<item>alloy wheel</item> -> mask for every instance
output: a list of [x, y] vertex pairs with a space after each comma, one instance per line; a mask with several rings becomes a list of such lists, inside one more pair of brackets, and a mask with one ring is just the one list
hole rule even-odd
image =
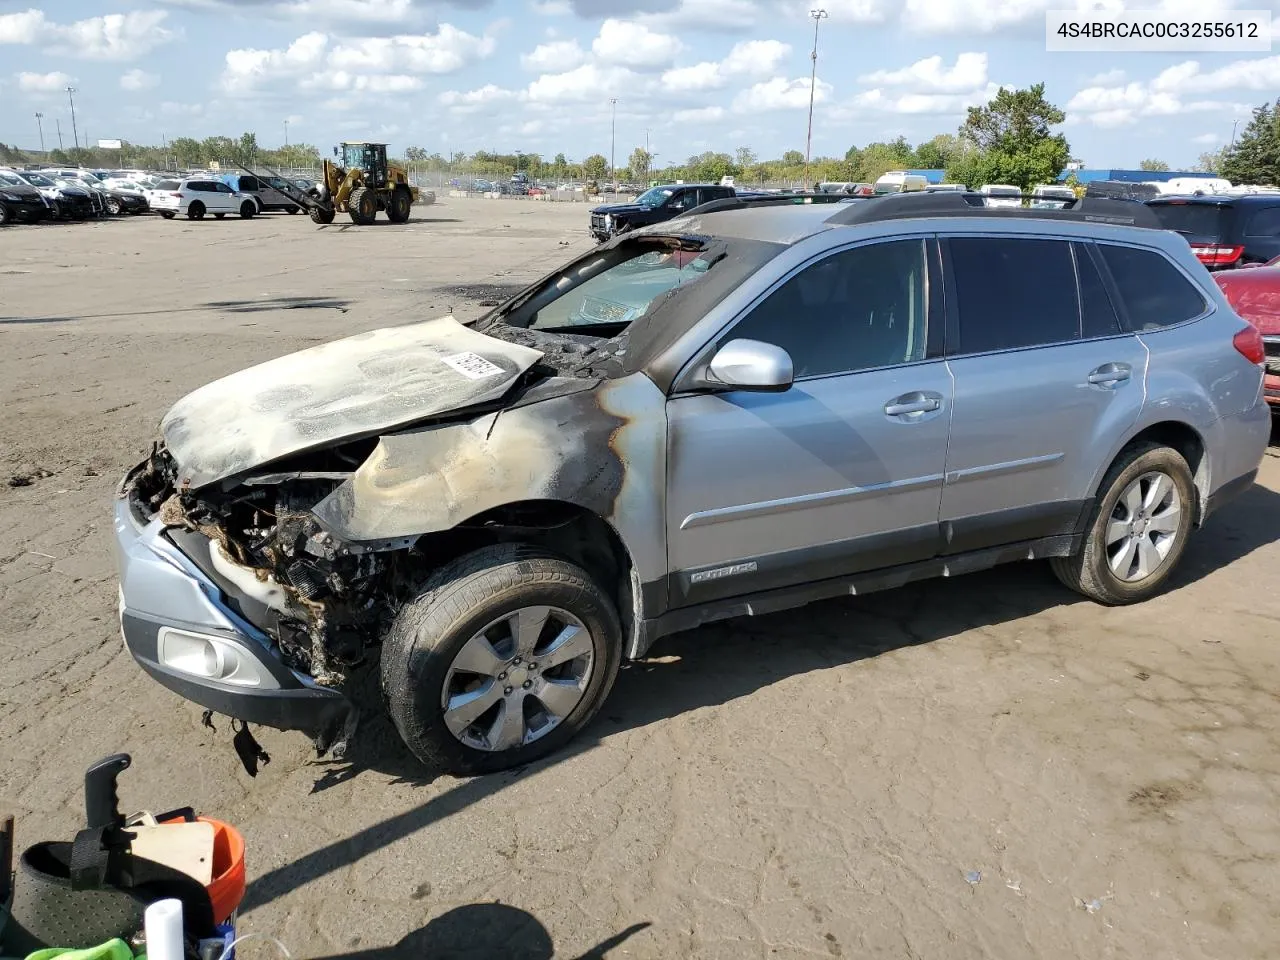
[[1177, 541], [1180, 525], [1182, 504], [1175, 482], [1163, 472], [1153, 471], [1141, 475], [1128, 484], [1116, 502], [1105, 530], [1105, 550], [1110, 571], [1121, 581], [1133, 583], [1146, 579], [1162, 567]]

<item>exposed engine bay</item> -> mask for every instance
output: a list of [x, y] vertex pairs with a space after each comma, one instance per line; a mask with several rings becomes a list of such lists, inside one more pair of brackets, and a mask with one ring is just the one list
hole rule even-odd
[[[179, 489], [174, 460], [160, 444], [128, 480], [125, 491], [137, 509], [149, 516], [158, 514], [165, 525], [205, 537], [209, 542], [207, 574], [220, 585], [245, 618], [276, 640], [284, 663], [325, 686], [340, 686], [350, 668], [358, 666], [396, 607], [396, 586], [410, 565], [407, 551], [363, 552], [338, 542], [320, 526], [310, 509], [340, 484], [359, 459], [343, 450], [326, 452], [336, 469], [266, 473], [249, 477], [228, 491], [216, 485], [196, 491]], [[199, 553], [188, 551], [194, 562], [203, 567]]]

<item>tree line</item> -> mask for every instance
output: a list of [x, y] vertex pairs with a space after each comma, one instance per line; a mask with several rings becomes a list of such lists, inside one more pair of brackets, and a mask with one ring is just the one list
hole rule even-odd
[[[614, 172], [607, 157], [597, 152], [575, 162], [561, 152], [549, 158], [539, 153], [475, 151], [444, 154], [409, 145], [399, 160], [414, 171], [466, 177], [507, 177], [520, 171], [535, 179], [645, 183], [651, 180], [719, 181], [728, 175], [747, 185], [756, 183], [873, 182], [888, 171], [903, 169], [944, 169], [946, 181], [976, 187], [986, 183], [1006, 183], [1029, 190], [1037, 184], [1057, 181], [1072, 158], [1068, 141], [1057, 129], [1065, 119], [1063, 111], [1045, 99], [1043, 83], [1025, 89], [1000, 91], [986, 105], [971, 107], [956, 133], [941, 133], [914, 146], [903, 137], [849, 148], [842, 157], [819, 157], [806, 164], [803, 152], [791, 149], [775, 159], [760, 159], [750, 147], [740, 146], [730, 153], [710, 151], [659, 166], [655, 154], [637, 145]], [[158, 147], [124, 142], [120, 151], [88, 147], [53, 150], [43, 154], [0, 145], [0, 163], [45, 161], [96, 167], [138, 167], [158, 170], [241, 164], [312, 170], [320, 165], [321, 153], [314, 144], [298, 143], [275, 149], [260, 148], [254, 133], [245, 131], [240, 137], [176, 138]], [[1239, 138], [1223, 149], [1202, 154], [1194, 170], [1216, 173], [1236, 183], [1280, 184], [1280, 98], [1257, 107]], [[1140, 168], [1153, 171], [1170, 169], [1161, 159], [1145, 159]]]

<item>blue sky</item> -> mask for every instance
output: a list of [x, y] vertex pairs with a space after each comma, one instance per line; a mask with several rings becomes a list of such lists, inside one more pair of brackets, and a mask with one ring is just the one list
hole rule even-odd
[[[55, 119], [69, 147], [72, 133], [65, 85], [73, 84], [79, 135], [157, 144], [163, 137], [255, 134], [264, 147], [290, 140], [326, 147], [341, 139], [371, 138], [438, 151], [564, 152], [572, 159], [610, 151], [611, 97], [616, 97], [617, 163], [647, 139], [659, 165], [700, 152], [750, 146], [761, 158], [804, 147], [813, 27], [808, 0], [62, 0], [35, 7], [29, 0], [0, 0], [0, 142], [37, 147], [36, 110], [44, 114], [45, 145], [56, 145]], [[1045, 53], [1044, 10], [1082, 6], [1073, 0], [826, 0], [820, 36], [813, 155], [842, 155], [849, 146], [903, 135], [913, 142], [956, 129], [967, 105], [984, 102], [1001, 86], [1046, 82], [1048, 97], [1069, 113], [1065, 128], [1074, 154], [1091, 166], [1134, 167], [1144, 157], [1162, 158], [1177, 169], [1230, 139], [1233, 121], [1280, 92], [1280, 49], [1272, 53]], [[1280, 18], [1280, 0], [1154, 0], [1124, 3], [1104, 0], [1083, 7], [1192, 13], [1199, 20], [1236, 9], [1269, 9]]]

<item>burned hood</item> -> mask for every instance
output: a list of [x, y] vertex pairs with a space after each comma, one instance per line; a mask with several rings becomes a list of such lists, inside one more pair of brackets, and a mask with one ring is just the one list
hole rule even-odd
[[499, 399], [543, 355], [538, 350], [486, 336], [445, 317], [425, 322], [366, 332], [261, 363], [199, 388], [176, 403], [160, 424], [165, 445], [177, 464], [179, 480], [196, 489], [290, 455], [394, 429], [424, 419]]

